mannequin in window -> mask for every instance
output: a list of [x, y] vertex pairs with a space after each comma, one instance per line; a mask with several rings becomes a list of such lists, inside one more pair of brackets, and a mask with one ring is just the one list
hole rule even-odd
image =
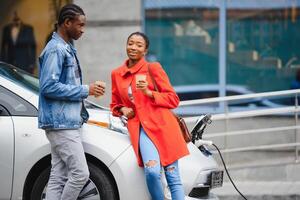
[[34, 34], [33, 27], [29, 25], [23, 23], [15, 11], [12, 22], [3, 28], [2, 40], [1, 53], [1, 61], [8, 62], [6, 63], [12, 64], [30, 73], [33, 73], [35, 64], [36, 54], [36, 44]]

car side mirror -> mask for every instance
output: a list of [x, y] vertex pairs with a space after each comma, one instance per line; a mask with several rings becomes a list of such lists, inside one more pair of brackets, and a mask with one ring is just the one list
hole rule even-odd
[[192, 142], [194, 143], [196, 140], [201, 139], [202, 139], [202, 137], [204, 130], [206, 127], [206, 125], [211, 123], [212, 122], [211, 117], [211, 115], [209, 114], [205, 114], [200, 116], [192, 129], [191, 133], [192, 135]]

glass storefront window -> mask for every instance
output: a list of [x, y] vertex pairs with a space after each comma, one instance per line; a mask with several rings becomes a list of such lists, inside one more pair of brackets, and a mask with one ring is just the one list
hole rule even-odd
[[201, 1], [177, 1], [178, 4], [174, 6], [173, 1], [157, 1], [151, 0], [146, 2], [145, 19], [145, 30], [150, 40], [150, 47], [148, 55], [148, 60], [153, 61], [159, 61], [169, 76], [173, 85], [215, 84], [218, 84], [218, 69], [219, 29], [218, 25], [219, 19], [219, 13], [218, 9], [213, 7], [209, 8], [205, 8], [201, 7]]
[[[227, 55], [227, 84], [233, 84], [244, 85], [256, 92], [260, 92], [290, 89], [290, 85], [294, 78], [297, 70], [300, 66], [300, 50], [298, 46], [300, 39], [298, 32], [300, 31], [300, 19], [298, 14], [300, 10], [295, 7], [285, 7], [267, 8], [272, 5], [265, 4], [266, 8], [255, 8], [227, 9], [227, 42], [228, 46]], [[273, 4], [277, 4], [274, 0]]]
[[234, 85], [255, 92], [262, 92], [291, 89], [291, 85], [298, 71], [299, 81], [300, 83], [300, 49], [298, 45], [300, 41], [300, 20], [299, 16], [300, 10], [300, 0], [275, 1], [271, 0], [263, 0], [259, 1], [253, 0], [246, 1], [234, 0], [226, 0], [226, 47], [219, 52], [220, 47], [219, 35], [220, 29], [219, 25], [221, 0], [206, 1], [196, 0], [184, 0], [180, 1], [164, 0], [144, 0], [145, 6], [145, 30], [150, 39], [149, 60], [161, 62], [170, 77], [171, 81], [174, 85], [198, 85], [219, 84], [219, 64], [220, 55], [226, 54], [226, 63], [220, 63], [226, 66], [224, 76], [226, 80], [226, 85]]

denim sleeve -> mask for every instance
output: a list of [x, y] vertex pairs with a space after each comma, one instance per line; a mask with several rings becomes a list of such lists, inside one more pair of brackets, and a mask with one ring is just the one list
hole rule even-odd
[[62, 52], [58, 49], [46, 53], [41, 64], [40, 79], [40, 86], [41, 94], [48, 98], [59, 99], [63, 100], [76, 101], [81, 101], [87, 97], [89, 93], [89, 87], [86, 85], [75, 85], [65, 84], [59, 81], [62, 72], [63, 62], [64, 57]]

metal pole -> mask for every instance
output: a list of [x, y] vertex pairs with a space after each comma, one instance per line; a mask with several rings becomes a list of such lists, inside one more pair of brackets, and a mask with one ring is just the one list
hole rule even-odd
[[[226, 1], [228, 0], [219, 0], [219, 96], [222, 97], [226, 96], [226, 45]], [[225, 102], [223, 101], [219, 103], [220, 110], [224, 111], [226, 114], [225, 126], [226, 132], [224, 133], [227, 133], [228, 129], [228, 120], [227, 118], [228, 114], [228, 110], [227, 105], [225, 108]], [[226, 150], [228, 147], [228, 137], [226, 134], [225, 136], [224, 146]], [[225, 160], [228, 160], [228, 154], [225, 155]]]
[[146, 18], [145, 14], [146, 10], [145, 0], [141, 0], [140, 3], [141, 1], [141, 21], [140, 19], [141, 23], [141, 28], [142, 32], [146, 33], [144, 32], [146, 32], [145, 25]]
[[[300, 161], [298, 160], [299, 154], [299, 148], [297, 145], [295, 148], [295, 163], [297, 163]], [[296, 92], [295, 97], [295, 108], [297, 111], [298, 107], [298, 102], [299, 104], [297, 94]], [[295, 129], [295, 143], [297, 143], [298, 139], [299, 129]], [[298, 112], [295, 112], [295, 124], [298, 125]]]
[[[220, 87], [219, 92], [219, 96], [222, 97], [226, 95], [226, 50], [227, 52], [226, 45], [226, 1], [228, 0], [220, 0], [219, 7], [219, 85]], [[220, 102], [220, 106], [223, 111], [225, 111], [225, 106], [224, 102]]]

